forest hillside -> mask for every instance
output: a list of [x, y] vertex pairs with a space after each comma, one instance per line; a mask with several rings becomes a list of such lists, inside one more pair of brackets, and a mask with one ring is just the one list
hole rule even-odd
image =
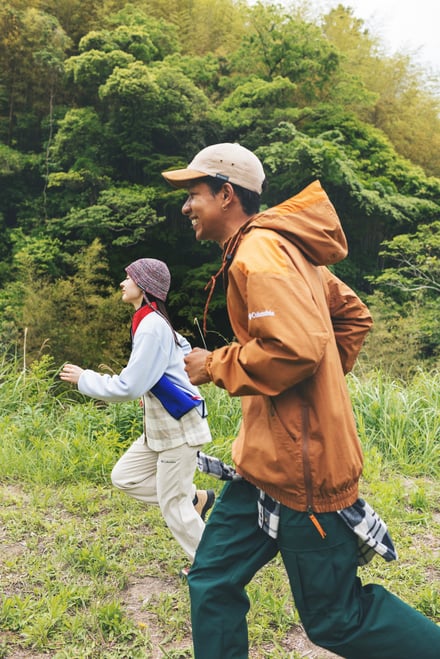
[[[184, 193], [169, 189], [159, 173], [164, 169], [186, 164], [201, 147], [214, 142], [237, 141], [256, 152], [264, 164], [269, 185], [263, 200], [265, 207], [279, 203], [318, 178], [338, 211], [349, 242], [349, 256], [334, 270], [370, 304], [376, 322], [364, 358], [403, 376], [420, 365], [437, 367], [440, 353], [439, 289], [440, 285], [440, 83], [403, 52], [389, 57], [376, 36], [343, 4], [322, 15], [301, 1], [285, 6], [273, 3], [226, 0], [133, 0], [11, 0], [0, 5], [0, 338], [5, 352], [25, 343], [27, 360], [49, 351], [58, 364], [66, 360], [118, 368], [127, 356], [127, 309], [121, 308], [117, 287], [126, 264], [142, 255], [166, 259], [173, 277], [169, 305], [174, 324], [197, 344], [194, 320], [202, 315], [206, 296], [204, 287], [219, 266], [221, 255], [217, 244], [197, 244], [180, 211]], [[210, 348], [231, 337], [225, 318], [223, 290], [217, 290], [210, 307], [207, 340]]]

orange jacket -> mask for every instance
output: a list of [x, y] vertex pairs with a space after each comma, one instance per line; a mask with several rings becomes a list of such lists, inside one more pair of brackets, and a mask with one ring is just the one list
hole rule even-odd
[[228, 263], [227, 307], [236, 342], [213, 351], [206, 365], [213, 381], [232, 395], [242, 397], [242, 422], [239, 434], [233, 445], [233, 459], [238, 473], [281, 503], [300, 511], [330, 512], [349, 506], [358, 498], [358, 484], [363, 460], [344, 374], [351, 370], [372, 322], [368, 309], [351, 289], [331, 273], [327, 266], [345, 258], [347, 251], [346, 240], [336, 212], [319, 182], [314, 182], [300, 193], [282, 204], [254, 216], [225, 245], [224, 257]]

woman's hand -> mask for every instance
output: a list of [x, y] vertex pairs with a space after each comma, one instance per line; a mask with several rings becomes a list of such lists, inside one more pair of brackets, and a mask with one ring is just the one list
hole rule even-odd
[[65, 364], [61, 372], [60, 371], [60, 376], [61, 380], [75, 384], [77, 384], [82, 373], [84, 369], [76, 365], [70, 364]]

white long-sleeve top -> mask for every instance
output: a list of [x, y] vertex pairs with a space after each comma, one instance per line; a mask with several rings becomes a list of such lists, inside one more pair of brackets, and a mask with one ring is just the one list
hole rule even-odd
[[173, 383], [194, 395], [200, 395], [197, 387], [191, 384], [184, 369], [183, 357], [191, 351], [191, 347], [188, 341], [181, 335], [177, 334], [179, 345], [176, 345], [172, 331], [164, 318], [154, 311], [142, 319], [134, 336], [132, 350], [128, 363], [119, 375], [100, 374], [90, 369], [84, 370], [79, 379], [78, 388], [82, 393], [92, 397], [110, 402], [118, 402], [132, 400], [140, 397], [150, 390], [165, 373]]
[[108, 402], [121, 402], [143, 397], [144, 403], [145, 427], [148, 445], [154, 450], [161, 450], [178, 446], [185, 442], [191, 445], [203, 444], [211, 439], [207, 421], [201, 417], [201, 406], [195, 408], [178, 420], [173, 418], [153, 395], [149, 393], [151, 389], [164, 374], [175, 384], [195, 396], [201, 396], [198, 388], [192, 385], [184, 369], [184, 355], [191, 351], [191, 346], [185, 338], [177, 333], [178, 345], [166, 320], [158, 313], [153, 312], [144, 317], [139, 324], [134, 335], [132, 349], [128, 363], [119, 375], [100, 374], [90, 369], [83, 370], [78, 382], [78, 388], [81, 393]]

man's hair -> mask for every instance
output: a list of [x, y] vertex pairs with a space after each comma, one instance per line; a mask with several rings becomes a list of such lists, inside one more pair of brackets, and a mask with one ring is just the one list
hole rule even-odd
[[[231, 183], [231, 185], [240, 201], [241, 204], [244, 211], [247, 215], [253, 215], [259, 212], [261, 200], [261, 196], [256, 192], [244, 188], [238, 185]], [[197, 178], [197, 183], [202, 182], [207, 183], [213, 194], [217, 194], [221, 189], [225, 181], [220, 178], [208, 176], [198, 179]], [[264, 183], [263, 188], [264, 190]]]

